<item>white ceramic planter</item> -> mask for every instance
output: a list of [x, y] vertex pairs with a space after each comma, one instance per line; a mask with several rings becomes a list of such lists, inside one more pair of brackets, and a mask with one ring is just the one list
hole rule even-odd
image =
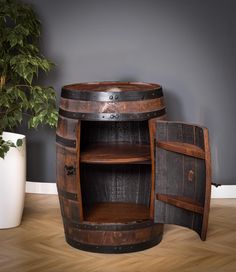
[[26, 177], [26, 144], [24, 135], [6, 132], [3, 132], [3, 140], [10, 140], [16, 144], [17, 139], [22, 139], [23, 145], [19, 147], [15, 148], [10, 148], [4, 159], [0, 158], [0, 229], [8, 228], [12, 228], [20, 225], [24, 206], [25, 191]]

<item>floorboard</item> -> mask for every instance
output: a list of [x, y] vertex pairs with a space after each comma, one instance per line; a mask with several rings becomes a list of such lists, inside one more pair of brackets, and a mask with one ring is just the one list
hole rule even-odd
[[165, 272], [174, 271], [191, 272], [195, 271], [210, 272], [232, 272], [236, 271], [236, 199], [213, 199], [211, 205], [209, 229], [207, 239], [204, 243], [199, 239], [198, 235], [192, 231], [181, 227], [166, 225], [163, 241], [157, 246], [141, 252], [115, 255], [98, 254], [80, 251], [69, 246], [65, 241], [57, 196], [51, 195], [47, 195], [27, 194], [23, 219], [21, 226], [17, 228], [5, 230], [0, 230], [0, 272], [45, 272], [55, 272], [66, 271], [75, 272], [116, 272], [120, 271], [125, 272], [158, 271]]

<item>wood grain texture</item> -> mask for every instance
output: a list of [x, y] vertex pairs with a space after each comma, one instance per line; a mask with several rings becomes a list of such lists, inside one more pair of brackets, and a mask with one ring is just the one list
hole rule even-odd
[[211, 156], [209, 140], [209, 133], [207, 129], [205, 129], [203, 130], [204, 138], [205, 158], [206, 166], [205, 164], [206, 170], [206, 189], [205, 193], [204, 212], [203, 219], [201, 236], [202, 240], [205, 240], [206, 238], [207, 231], [208, 227], [209, 215], [210, 208], [211, 190], [212, 177], [211, 168]]
[[0, 267], [1, 272], [9, 272], [13, 271], [20, 272], [40, 272], [44, 271], [51, 272], [65, 271], [76, 272], [107, 272], [114, 271], [118, 272], [143, 271], [156, 272], [157, 270], [162, 272], [177, 271], [200, 272], [198, 271], [211, 272], [235, 272], [236, 262], [236, 199], [212, 199], [209, 220], [208, 238], [205, 243], [200, 242], [197, 234], [189, 229], [173, 225], [166, 225], [163, 239], [160, 244], [147, 250], [134, 253], [118, 254], [109, 255], [93, 253], [75, 249], [65, 242], [64, 233], [60, 212], [58, 197], [53, 195], [26, 194], [25, 206], [22, 223], [18, 228], [0, 230]]
[[114, 122], [101, 122], [97, 121], [91, 122], [81, 121], [81, 147], [84, 148], [88, 145], [95, 143], [119, 143], [142, 144], [149, 144], [149, 130], [147, 121], [138, 121], [132, 122], [134, 121], [118, 122], [120, 121]]
[[161, 86], [157, 84], [152, 84], [139, 82], [135, 83], [125, 82], [95, 82], [97, 83], [78, 84], [66, 85], [62, 89], [59, 114], [71, 118], [92, 121], [92, 120], [107, 121], [111, 119], [114, 121], [125, 120], [123, 121], [132, 120], [147, 120], [151, 118], [151, 116], [163, 116], [165, 113], [165, 102], [164, 100]]
[[202, 159], [205, 159], [205, 151], [200, 148], [192, 144], [176, 142], [170, 142], [158, 141], [157, 144], [157, 146], [163, 149], [174, 152], [190, 156]]
[[86, 163], [107, 164], [142, 163], [151, 163], [150, 158], [150, 149], [149, 145], [128, 144], [122, 143], [113, 144], [107, 143], [109, 144], [93, 144], [89, 145], [81, 152], [80, 159], [81, 163]]
[[151, 171], [151, 164], [129, 164], [125, 165], [121, 164], [112, 165], [106, 164], [102, 164], [98, 165], [94, 164], [81, 164], [80, 168], [81, 174], [81, 185], [83, 201], [84, 205], [89, 205], [94, 203], [109, 202], [125, 202], [137, 204], [141, 204], [149, 206], [150, 202]]
[[[62, 143], [57, 143], [56, 147], [57, 153], [57, 166], [56, 170], [57, 182], [57, 186], [59, 194], [59, 199], [61, 210], [62, 216], [70, 218], [73, 220], [79, 221], [83, 220], [82, 199], [81, 195], [79, 166], [78, 163], [80, 159], [80, 123], [78, 120], [74, 120], [60, 117], [58, 121], [57, 134], [67, 140], [75, 140], [76, 144], [72, 149], [72, 147], [68, 147]], [[77, 194], [77, 200], [66, 199], [65, 195], [60, 195], [60, 192], [65, 192], [71, 194]]]
[[123, 223], [136, 221], [145, 220], [149, 219], [149, 207], [145, 205], [129, 203], [115, 202], [111, 203], [98, 203], [85, 207], [84, 211], [85, 215], [84, 219], [85, 221], [101, 223]]
[[[202, 240], [206, 240], [207, 225], [207, 221], [209, 210], [210, 195], [211, 185], [209, 180], [211, 180], [210, 173], [210, 162], [208, 157], [210, 153], [208, 139], [206, 133], [207, 129], [194, 125], [177, 122], [171, 122], [157, 121], [156, 132], [156, 167], [155, 172], [156, 176], [155, 191], [157, 198], [155, 202], [155, 222], [176, 224], [190, 228], [198, 232]], [[191, 199], [193, 203], [186, 202], [184, 199]], [[207, 174], [207, 166], [209, 174]]]
[[[120, 82], [100, 82], [88, 84], [76, 84], [63, 87], [61, 96], [57, 134], [58, 150], [58, 189], [66, 237], [69, 244], [81, 249], [95, 251], [103, 251], [113, 253], [140, 250], [150, 247], [160, 242], [162, 235], [162, 224], [154, 224], [149, 217], [151, 174], [148, 119], [155, 115], [162, 118], [165, 113], [165, 105], [161, 86], [157, 84]], [[98, 232], [96, 228], [92, 230], [85, 229], [85, 222], [99, 220], [99, 227], [107, 228], [106, 223], [123, 223], [119, 232], [115, 233], [108, 229], [102, 229]], [[133, 223], [135, 231], [129, 230], [125, 233], [128, 224], [134, 220], [139, 221], [146, 219], [153, 223], [146, 227], [146, 231], [137, 223]], [[73, 192], [67, 191], [67, 181], [71, 178], [77, 186]], [[76, 152], [72, 161], [65, 161], [66, 152], [71, 149]], [[91, 246], [92, 239], [98, 240], [95, 248]], [[110, 244], [105, 243], [103, 239], [108, 239]], [[62, 156], [59, 148], [63, 149]], [[61, 168], [65, 170], [63, 175]], [[74, 224], [78, 227], [70, 226]], [[122, 245], [121, 249], [117, 246]]]
[[126, 112], [132, 113], [154, 111], [158, 109], [161, 109], [165, 107], [164, 98], [162, 97], [160, 98], [152, 99], [140, 101], [134, 101], [112, 102], [87, 101], [69, 99], [61, 98], [60, 104], [60, 108], [65, 110], [69, 110], [74, 112], [93, 113], [93, 112], [100, 113], [128, 113]]
[[153, 118], [148, 121], [149, 133], [150, 148], [151, 158], [151, 183], [150, 202], [150, 218], [154, 219], [154, 211], [155, 193], [155, 161], [157, 154], [155, 154], [155, 141], [156, 125], [156, 121], [161, 120], [167, 120], [167, 116], [165, 114], [164, 116], [157, 118]]
[[156, 197], [156, 199], [165, 203], [167, 203], [186, 210], [192, 211], [198, 213], [203, 214], [204, 208], [198, 203], [197, 203], [191, 199], [189, 199], [185, 197], [175, 196], [171, 195], [159, 194], [157, 192]]
[[144, 91], [148, 90], [159, 89], [161, 86], [158, 84], [153, 83], [137, 82], [127, 82], [109, 81], [105, 81], [103, 82], [89, 82], [73, 84], [64, 86], [63, 88], [68, 90], [85, 91], [93, 91], [104, 92], [113, 90], [115, 88], [120, 90], [118, 91], [125, 91], [123, 92], [130, 91], [134, 91], [144, 90]]

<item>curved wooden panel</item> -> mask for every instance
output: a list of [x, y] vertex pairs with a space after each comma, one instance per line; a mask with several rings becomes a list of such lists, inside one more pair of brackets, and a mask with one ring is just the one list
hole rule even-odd
[[86, 83], [67, 85], [62, 88], [59, 115], [69, 119], [95, 121], [124, 121], [147, 120], [151, 118], [160, 117], [165, 115], [165, 106], [162, 89], [161, 85], [138, 82], [97, 82], [95, 83]]
[[211, 184], [210, 155], [208, 135], [207, 129], [194, 125], [183, 123], [174, 122], [156, 121], [155, 150], [155, 195], [156, 193], [154, 221], [160, 223], [175, 224], [187, 227], [196, 231], [200, 236], [203, 241], [206, 237], [208, 221], [208, 217], [210, 205], [210, 196]]
[[61, 97], [65, 98], [86, 101], [115, 101], [113, 102], [122, 101], [138, 101], [158, 98], [163, 96], [162, 90], [161, 86], [157, 84], [138, 82], [97, 82], [93, 83], [84, 83], [68, 85], [63, 87], [62, 90]]
[[161, 85], [138, 82], [97, 82], [68, 85], [62, 88], [56, 142], [57, 140], [57, 185], [66, 238], [69, 244], [80, 249], [99, 252], [118, 253], [142, 250], [153, 246], [161, 241], [163, 230], [163, 224], [156, 224], [151, 220], [149, 211], [151, 184], [151, 171], [148, 120], [152, 118], [165, 118], [166, 110]]
[[95, 144], [89, 145], [86, 149], [81, 152], [81, 162], [84, 163], [108, 164], [112, 164], [133, 163], [151, 163], [150, 158], [150, 149], [149, 145], [131, 144], [122, 143], [120, 144], [112, 144], [109, 143], [105, 144]]
[[142, 222], [136, 222], [121, 224], [99, 224], [89, 223], [85, 222], [85, 224], [76, 226], [75, 224], [66, 224], [66, 239], [69, 244], [74, 247], [87, 251], [105, 253], [121, 253], [138, 251], [146, 249], [158, 244], [161, 241], [163, 233], [163, 224], [154, 224], [153, 221], [147, 220]]
[[56, 149], [57, 159], [57, 169], [56, 167], [57, 185], [58, 193], [62, 216], [66, 216], [72, 220], [76, 220], [79, 221], [83, 220], [82, 201], [80, 183], [79, 163], [80, 149], [80, 122], [77, 120], [73, 120], [65, 118], [60, 117], [58, 121], [57, 133], [56, 138], [57, 145]]
[[155, 111], [155, 110], [163, 108], [165, 106], [164, 99], [163, 97], [159, 98], [146, 100], [137, 101], [139, 100], [134, 101], [116, 102], [108, 102], [90, 101], [86, 101], [69, 99], [61, 98], [60, 104], [60, 108], [66, 110], [70, 109], [69, 110], [73, 112], [94, 113], [92, 112], [101, 113], [127, 113], [148, 112]]

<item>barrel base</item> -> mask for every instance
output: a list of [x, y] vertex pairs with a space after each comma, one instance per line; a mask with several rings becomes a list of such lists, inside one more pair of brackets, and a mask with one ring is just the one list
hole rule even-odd
[[[74, 235], [72, 236], [66, 233], [66, 240], [68, 244], [75, 248], [85, 251], [100, 253], [114, 254], [135, 252], [144, 250], [152, 247], [160, 243], [162, 239], [163, 233], [163, 224], [150, 224], [149, 220], [149, 226], [144, 228], [139, 228], [139, 223], [133, 224], [133, 228], [136, 229], [125, 230], [125, 224], [124, 226], [124, 230], [114, 231], [114, 226], [113, 224], [111, 230], [108, 230], [106, 225], [104, 231], [101, 230], [101, 223], [99, 227], [100, 230], [82, 229], [78, 230], [72, 234], [80, 233], [76, 236]], [[96, 228], [96, 227], [93, 223], [93, 227]]]

